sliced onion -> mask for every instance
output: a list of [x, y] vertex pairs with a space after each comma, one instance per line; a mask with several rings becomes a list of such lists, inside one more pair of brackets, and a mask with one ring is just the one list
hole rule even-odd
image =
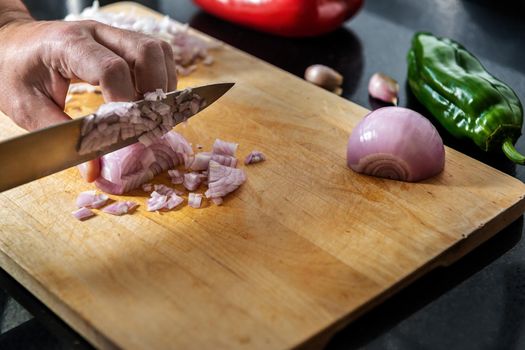
[[105, 205], [110, 198], [104, 194], [99, 194], [94, 190], [87, 191], [81, 192], [78, 196], [76, 200], [76, 204], [78, 208], [86, 207], [93, 208], [97, 209]]
[[72, 215], [77, 219], [81, 221], [82, 221], [94, 216], [96, 214], [88, 208], [84, 207], [82, 207], [72, 212]]
[[191, 192], [193, 193], [189, 193], [188, 202], [188, 204], [189, 206], [197, 209], [201, 207], [202, 197], [203, 197], [202, 194], [195, 193]]
[[171, 169], [173, 170], [168, 170], [168, 175], [170, 176], [172, 184], [182, 184], [184, 180], [184, 176], [179, 170]]
[[170, 210], [183, 203], [184, 199], [172, 191], [169, 191], [169, 187], [165, 186], [166, 187], [161, 187], [157, 188], [162, 192], [153, 191], [150, 196], [147, 202], [147, 210], [149, 211]]
[[250, 153], [245, 159], [244, 164], [246, 165], [258, 163], [266, 160], [266, 158], [264, 154], [262, 152], [254, 150], [255, 151], [250, 152]]
[[443, 170], [445, 162], [445, 151], [441, 137], [430, 121], [415, 111], [399, 107], [384, 107], [371, 112], [355, 127], [350, 136], [347, 149], [347, 160], [348, 166], [357, 172], [379, 177], [412, 182], [426, 179], [439, 173]]
[[162, 195], [155, 191], [153, 191], [150, 198], [147, 202], [147, 210], [150, 211], [157, 211], [166, 207], [167, 199], [168, 201], [168, 196], [166, 195]]
[[188, 173], [184, 174], [184, 179], [183, 186], [189, 191], [193, 191], [197, 189], [200, 185], [202, 181], [202, 177], [199, 173], [191, 172], [193, 173]]
[[229, 193], [234, 191], [247, 180], [244, 170], [224, 166], [212, 160], [210, 163], [208, 175], [208, 190], [205, 197], [210, 198], [223, 197]]
[[180, 195], [182, 195], [184, 192], [178, 190], [162, 184], [155, 184], [154, 187], [154, 191], [162, 195], [167, 195], [169, 196], [173, 194]]
[[191, 162], [191, 164], [189, 168], [194, 171], [200, 171], [205, 170], [209, 167], [209, 162], [212, 156], [212, 152], [199, 152], [201, 153], [197, 153]]
[[235, 157], [235, 154], [238, 147], [238, 143], [228, 142], [218, 139], [216, 139], [213, 145], [213, 153], [216, 154], [230, 156]]
[[222, 165], [229, 167], [236, 167], [237, 165], [238, 160], [234, 156], [218, 154], [213, 154], [210, 159]]
[[136, 188], [149, 181], [156, 175], [163, 171], [176, 167], [187, 152], [192, 152], [191, 146], [182, 136], [172, 131], [160, 138], [156, 139], [152, 145], [147, 147], [139, 143], [126, 147], [101, 157], [101, 174], [95, 183], [103, 192], [115, 194], [122, 194]]
[[113, 215], [120, 216], [126, 214], [132, 213], [138, 206], [138, 204], [134, 202], [130, 201], [118, 201], [102, 209], [103, 212]]

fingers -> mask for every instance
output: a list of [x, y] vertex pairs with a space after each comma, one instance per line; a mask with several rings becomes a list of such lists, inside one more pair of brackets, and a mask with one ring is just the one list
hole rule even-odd
[[177, 84], [177, 80], [175, 64], [173, 52], [171, 46], [165, 41], [142, 34], [110, 27], [110, 26], [100, 24], [94, 26], [94, 37], [96, 41], [105, 46], [126, 60], [133, 69], [136, 87], [138, 92], [142, 94], [156, 89], [171, 90], [175, 89]]
[[166, 63], [166, 67], [168, 78], [168, 87], [167, 91], [171, 91], [176, 90], [178, 81], [177, 77], [175, 61], [174, 54], [170, 44], [162, 40], [162, 47], [164, 52]]
[[129, 65], [124, 59], [109, 49], [99, 44], [91, 39], [87, 38], [73, 48], [75, 52], [67, 54], [65, 58], [71, 75], [69, 78], [77, 77], [93, 85], [100, 85], [102, 90], [103, 95], [106, 101], [129, 101], [135, 99], [135, 89], [132, 78]]
[[32, 98], [26, 98], [19, 101], [13, 101], [13, 106], [11, 114], [10, 114], [16, 123], [23, 128], [30, 131], [53, 125], [59, 123], [70, 120], [69, 116], [63, 112], [60, 106], [58, 105], [48, 97], [39, 92], [33, 92], [31, 95], [27, 94]]

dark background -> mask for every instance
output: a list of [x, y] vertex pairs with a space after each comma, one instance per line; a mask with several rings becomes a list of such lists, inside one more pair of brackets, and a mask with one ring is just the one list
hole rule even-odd
[[[489, 71], [510, 85], [525, 102], [525, 2], [500, 0], [367, 0], [364, 9], [338, 31], [320, 38], [308, 39], [286, 39], [259, 33], [224, 22], [199, 11], [187, 0], [153, 0], [139, 2], [181, 21], [301, 77], [308, 64], [319, 63], [329, 65], [344, 75], [344, 97], [368, 108], [373, 107], [367, 93], [368, 78], [375, 72], [382, 71], [397, 79], [401, 85], [400, 104], [428, 114], [414, 99], [407, 89], [405, 57], [413, 32], [423, 30], [458, 40], [480, 59]], [[337, 334], [329, 344], [327, 349], [525, 349], [525, 244], [522, 238], [523, 222], [522, 217], [489, 241], [453, 265], [430, 273]], [[90, 346], [4, 272], [0, 270], [0, 349], [84, 349]], [[525, 167], [515, 166], [499, 155], [485, 155], [469, 144], [453, 140], [440, 128], [446, 144], [524, 181]], [[40, 19], [62, 19], [68, 12], [88, 5], [88, 1], [25, 0], [34, 16]], [[525, 154], [525, 136], [516, 143], [519, 150]], [[111, 1], [100, 1], [103, 6]]]

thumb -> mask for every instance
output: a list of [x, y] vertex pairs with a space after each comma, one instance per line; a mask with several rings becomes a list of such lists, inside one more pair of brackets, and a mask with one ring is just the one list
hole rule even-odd
[[[34, 130], [46, 127], [67, 121], [71, 119], [55, 102], [43, 94], [32, 99], [31, 106], [37, 106], [38, 111], [32, 111], [24, 108], [21, 110], [27, 110], [17, 119], [21, 119], [17, 123], [28, 130]], [[82, 177], [88, 182], [93, 182], [100, 176], [100, 160], [97, 158], [84, 163], [77, 166]]]
[[13, 119], [18, 125], [27, 130], [32, 131], [67, 121], [71, 119], [68, 115], [64, 113], [60, 107], [52, 100], [43, 94], [33, 94], [33, 97], [19, 104], [15, 110], [13, 110]]

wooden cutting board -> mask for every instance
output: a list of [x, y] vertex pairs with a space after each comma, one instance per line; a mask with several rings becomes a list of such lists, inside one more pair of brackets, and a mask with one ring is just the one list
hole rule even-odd
[[[193, 75], [181, 79], [180, 87], [217, 82], [236, 82], [235, 88], [185, 127], [176, 128], [192, 142], [209, 149], [215, 137], [240, 143], [240, 157], [255, 149], [263, 151], [269, 160], [246, 168], [248, 182], [226, 198], [224, 206], [210, 206], [197, 210], [187, 206], [169, 213], [148, 213], [145, 209], [146, 193], [137, 191], [121, 198], [138, 201], [142, 206], [132, 215], [117, 217], [101, 214], [81, 224], [70, 215], [78, 192], [95, 188], [83, 182], [74, 168], [0, 194], [0, 265], [95, 346], [100, 348], [151, 349], [285, 349], [299, 346], [317, 347], [337, 330], [434, 267], [454, 261], [519, 217], [525, 209], [525, 184], [515, 179], [447, 147], [445, 172], [423, 183], [412, 184], [369, 177], [352, 172], [345, 166], [345, 152], [348, 135], [367, 110], [226, 45], [215, 53], [215, 65], [200, 67]], [[102, 102], [99, 94], [76, 96], [66, 110], [73, 115], [86, 114]], [[0, 119], [0, 139], [23, 132], [2, 115]], [[107, 11], [129, 10], [159, 16], [130, 2], [108, 6]], [[167, 175], [160, 175], [156, 182], [168, 183]]]

